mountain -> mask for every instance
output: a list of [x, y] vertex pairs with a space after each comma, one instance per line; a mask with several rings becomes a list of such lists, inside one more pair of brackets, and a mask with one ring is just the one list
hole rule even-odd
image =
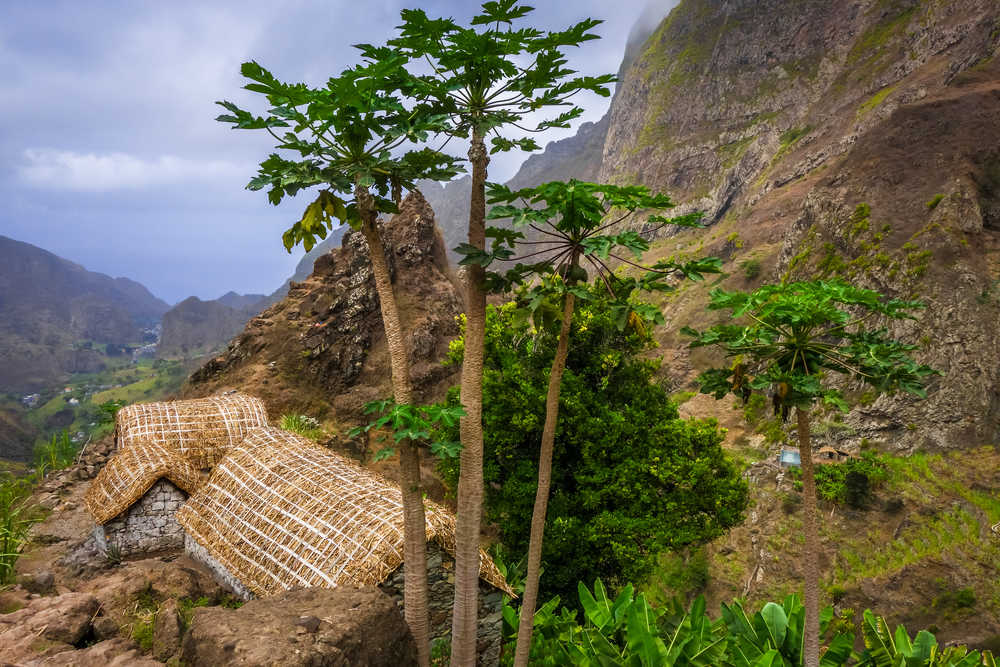
[[265, 295], [241, 295], [231, 292], [218, 299], [203, 301], [193, 296], [180, 302], [163, 315], [161, 337], [155, 352], [159, 358], [191, 358], [214, 352], [226, 344], [259, 309], [255, 307], [263, 301]]
[[123, 344], [141, 342], [143, 328], [154, 324], [169, 306], [137, 282], [124, 278], [114, 278], [87, 270], [83, 267], [30, 244], [0, 236], [0, 390], [18, 392], [43, 388], [59, 382], [70, 372], [96, 370], [103, 362], [93, 343]]
[[250, 310], [256, 307], [268, 295], [260, 294], [250, 294], [242, 295], [231, 291], [216, 299], [215, 301], [235, 310]]

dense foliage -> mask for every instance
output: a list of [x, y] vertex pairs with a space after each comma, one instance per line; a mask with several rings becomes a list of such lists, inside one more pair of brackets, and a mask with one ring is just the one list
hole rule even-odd
[[[574, 316], [571, 348], [563, 380], [544, 553], [543, 593], [574, 599], [578, 579], [603, 577], [607, 581], [642, 580], [655, 564], [659, 552], [711, 539], [741, 520], [747, 500], [747, 487], [721, 449], [722, 436], [714, 421], [681, 421], [665, 390], [654, 382], [655, 363], [636, 356], [650, 345], [650, 337], [639, 320], [619, 330], [613, 309], [598, 299], [580, 304]], [[538, 444], [543, 423], [548, 370], [553, 356], [552, 331], [532, 329], [513, 303], [488, 310], [484, 383], [486, 518], [497, 525], [503, 543], [515, 554], [525, 553], [537, 479]], [[442, 463], [445, 480], [453, 485], [458, 476], [457, 461]], [[453, 347], [453, 361], [461, 359], [462, 349], [460, 340]], [[454, 391], [449, 401], [458, 403]]]
[[[583, 612], [582, 625], [575, 609], [559, 608], [559, 599], [554, 599], [536, 611], [532, 665], [659, 667], [665, 665], [700, 667], [790, 667], [802, 664], [804, 609], [797, 596], [789, 596], [780, 604], [768, 602], [755, 612], [748, 612], [739, 601], [722, 605], [722, 616], [714, 620], [707, 614], [705, 600], [699, 596], [686, 611], [678, 602], [658, 609], [650, 606], [642, 594], [635, 595], [632, 586], [627, 586], [615, 597], [610, 597], [599, 579], [592, 590], [580, 583], [577, 591]], [[912, 638], [901, 624], [892, 632], [884, 619], [865, 609], [861, 626], [865, 649], [860, 652], [853, 651], [854, 635], [849, 625], [828, 607], [820, 615], [821, 634], [824, 638], [821, 665], [827, 667], [855, 666], [860, 667], [962, 667], [995, 666], [991, 652], [970, 651], [964, 646], [942, 648], [931, 633], [922, 630]], [[504, 607], [504, 623], [507, 636], [517, 624], [515, 609]]]

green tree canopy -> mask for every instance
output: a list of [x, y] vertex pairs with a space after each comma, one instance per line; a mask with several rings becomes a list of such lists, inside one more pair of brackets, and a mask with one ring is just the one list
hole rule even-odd
[[[722, 435], [713, 420], [681, 420], [666, 391], [654, 381], [656, 364], [637, 355], [652, 344], [646, 328], [639, 326], [618, 327], [616, 314], [603, 299], [579, 301], [573, 323], [571, 348], [562, 382], [560, 417], [556, 434], [551, 494], [545, 529], [543, 595], [559, 594], [563, 600], [575, 600], [576, 582], [600, 577], [609, 582], [639, 581], [649, 574], [660, 551], [708, 541], [742, 520], [748, 489], [721, 448]], [[502, 542], [516, 554], [526, 553], [537, 480], [538, 446], [545, 417], [545, 395], [559, 326], [536, 329], [517, 315], [515, 303], [488, 309], [484, 386], [486, 517], [499, 528]], [[457, 461], [443, 463], [444, 477], [452, 485], [458, 477]], [[453, 345], [452, 360], [461, 360], [462, 346], [459, 340]], [[453, 389], [449, 400], [458, 403]]]
[[[244, 88], [265, 95], [270, 108], [260, 117], [228, 101], [217, 102], [229, 112], [216, 117], [236, 129], [267, 130], [285, 154], [272, 153], [260, 164], [258, 174], [246, 185], [249, 190], [267, 189], [269, 202], [276, 205], [285, 197], [315, 186], [321, 188], [315, 200], [307, 206], [300, 220], [284, 233], [283, 240], [287, 250], [302, 242], [307, 251], [333, 227], [344, 222], [358, 229], [363, 219], [359, 205], [372, 207], [374, 212], [395, 213], [399, 193], [423, 178], [446, 180], [460, 171], [456, 159], [426, 147], [416, 147], [449, 127], [447, 117], [427, 105], [410, 101], [415, 82], [404, 67], [407, 57], [388, 48], [368, 48], [365, 62], [328, 80], [324, 88], [311, 88], [303, 83], [283, 83], [255, 61], [242, 64], [241, 72], [250, 82]], [[350, 198], [357, 186], [376, 193], [370, 202], [362, 195], [362, 203]]]

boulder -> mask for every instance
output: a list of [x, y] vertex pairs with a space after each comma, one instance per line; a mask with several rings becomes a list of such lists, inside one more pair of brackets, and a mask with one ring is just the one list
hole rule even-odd
[[44, 659], [39, 662], [33, 661], [24, 663], [26, 667], [162, 667], [162, 663], [142, 655], [138, 648], [133, 642], [120, 638], [116, 638], [103, 641], [81, 650], [64, 651]]
[[26, 664], [28, 660], [39, 660], [61, 652], [71, 650], [89, 635], [92, 627], [92, 620], [99, 610], [99, 602], [91, 595], [83, 593], [67, 593], [58, 596], [34, 598], [24, 607], [16, 611], [0, 616], [0, 663]]
[[197, 609], [182, 648], [182, 660], [187, 664], [222, 666], [227, 665], [248, 665], [295, 667], [405, 667], [416, 664], [416, 646], [399, 610], [388, 596], [372, 586], [358, 589], [342, 588], [331, 590], [319, 588], [296, 589], [268, 598], [251, 600], [238, 609], [211, 607]]
[[165, 662], [176, 653], [180, 646], [181, 634], [181, 629], [176, 600], [170, 599], [160, 605], [155, 617], [153, 632], [152, 654], [155, 659]]

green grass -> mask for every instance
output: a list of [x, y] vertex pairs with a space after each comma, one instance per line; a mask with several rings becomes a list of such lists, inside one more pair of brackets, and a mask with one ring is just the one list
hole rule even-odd
[[314, 418], [305, 415], [291, 414], [283, 414], [280, 420], [280, 427], [287, 431], [293, 432], [313, 440], [319, 440], [324, 438], [325, 434], [318, 421]]
[[863, 117], [880, 106], [885, 100], [889, 96], [896, 90], [897, 86], [890, 86], [885, 88], [884, 88], [860, 105], [857, 114], [859, 117]]
[[945, 195], [939, 193], [934, 195], [934, 197], [926, 203], [926, 207], [930, 210], [934, 210], [940, 203], [945, 197]]

